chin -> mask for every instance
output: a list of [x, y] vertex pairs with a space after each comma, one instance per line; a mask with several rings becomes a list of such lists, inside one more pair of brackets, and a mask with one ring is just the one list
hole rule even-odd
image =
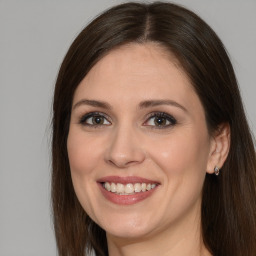
[[108, 235], [121, 238], [126, 238], [128, 239], [144, 237], [146, 236], [154, 230], [157, 225], [151, 218], [145, 216], [141, 216], [138, 214], [133, 214], [125, 216], [122, 214], [121, 216], [115, 215], [108, 218], [108, 216], [101, 217], [99, 221], [97, 221], [98, 225], [106, 231], [107, 235]]
[[111, 236], [120, 238], [125, 239], [138, 239], [144, 237], [146, 237], [150, 232], [148, 226], [145, 230], [145, 228], [137, 227], [136, 228], [134, 227], [128, 226], [124, 225], [126, 226], [116, 227], [107, 227], [105, 231], [106, 231], [107, 236]]

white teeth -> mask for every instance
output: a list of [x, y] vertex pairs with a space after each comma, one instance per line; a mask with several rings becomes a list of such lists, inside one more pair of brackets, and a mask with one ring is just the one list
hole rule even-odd
[[116, 192], [116, 184], [115, 183], [111, 183], [111, 192], [114, 192], [112, 193]]
[[151, 188], [151, 184], [147, 184], [146, 189], [146, 190], [150, 190]]
[[129, 194], [134, 193], [134, 188], [133, 184], [129, 183], [130, 184], [126, 184], [125, 187], [125, 193]]
[[111, 189], [111, 187], [109, 183], [107, 181], [104, 185], [105, 189], [108, 191], [112, 190]]
[[141, 192], [141, 184], [140, 183], [136, 183], [135, 185], [134, 183], [134, 191], [137, 192]]
[[116, 190], [117, 193], [124, 193], [125, 189], [123, 184], [117, 183]]
[[134, 183], [136, 184], [128, 183], [129, 184], [113, 183], [105, 182], [103, 185], [103, 186], [106, 190], [116, 194], [127, 195], [136, 193], [149, 191], [157, 186], [157, 184], [143, 183]]

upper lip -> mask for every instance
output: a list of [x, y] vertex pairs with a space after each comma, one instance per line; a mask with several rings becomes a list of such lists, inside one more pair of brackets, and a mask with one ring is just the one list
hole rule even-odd
[[159, 184], [159, 182], [154, 180], [147, 179], [142, 177], [134, 176], [128, 176], [124, 177], [116, 176], [106, 176], [97, 180], [97, 182], [102, 183], [107, 182], [112, 183], [110, 182], [117, 183], [125, 184], [132, 183], [146, 183], [155, 184]]

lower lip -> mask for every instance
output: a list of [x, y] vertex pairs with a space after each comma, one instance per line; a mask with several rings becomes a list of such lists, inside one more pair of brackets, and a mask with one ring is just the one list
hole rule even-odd
[[130, 205], [135, 204], [146, 199], [152, 195], [156, 190], [157, 186], [149, 191], [136, 193], [129, 195], [121, 195], [113, 193], [108, 191], [104, 188], [103, 187], [101, 183], [98, 183], [100, 189], [104, 197], [111, 202], [116, 204], [123, 205]]

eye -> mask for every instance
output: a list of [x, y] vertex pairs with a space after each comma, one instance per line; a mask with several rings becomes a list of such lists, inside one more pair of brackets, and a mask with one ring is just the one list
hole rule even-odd
[[80, 123], [84, 125], [91, 126], [96, 126], [109, 125], [111, 124], [105, 116], [104, 114], [98, 113], [89, 113], [85, 115], [80, 119]]
[[156, 113], [152, 113], [145, 123], [143, 124], [146, 126], [154, 126], [154, 128], [167, 128], [167, 127], [175, 125], [177, 122], [175, 118], [168, 114], [160, 112]]

